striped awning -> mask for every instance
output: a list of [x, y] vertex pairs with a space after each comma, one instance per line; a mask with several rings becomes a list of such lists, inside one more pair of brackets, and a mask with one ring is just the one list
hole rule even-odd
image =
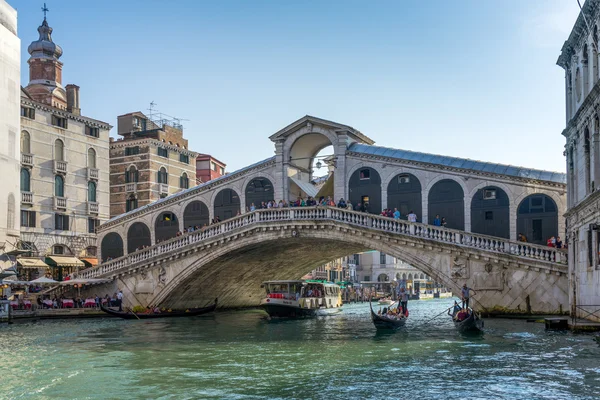
[[17, 263], [20, 267], [25, 268], [49, 268], [49, 267], [45, 262], [38, 258], [17, 258]]
[[50, 256], [46, 257], [46, 261], [49, 265], [59, 267], [85, 267], [85, 264], [80, 260], [75, 257], [63, 256]]

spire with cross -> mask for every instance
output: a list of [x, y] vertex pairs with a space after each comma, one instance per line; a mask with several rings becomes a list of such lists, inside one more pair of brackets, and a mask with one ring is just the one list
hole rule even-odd
[[42, 10], [44, 14], [44, 22], [46, 19], [46, 15], [49, 10], [46, 5], [46, 3], [44, 3], [42, 9]]

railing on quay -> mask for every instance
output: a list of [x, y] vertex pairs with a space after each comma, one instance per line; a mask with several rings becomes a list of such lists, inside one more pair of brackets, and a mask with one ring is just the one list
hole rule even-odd
[[186, 247], [236, 230], [246, 226], [263, 222], [312, 220], [319, 221], [340, 221], [350, 225], [434, 241], [518, 256], [528, 259], [537, 260], [566, 265], [566, 251], [549, 247], [445, 228], [343, 209], [317, 206], [310, 207], [258, 210], [229, 219], [220, 223], [173, 238], [91, 268], [79, 272], [77, 278], [88, 279], [109, 274], [164, 254], [173, 252]]

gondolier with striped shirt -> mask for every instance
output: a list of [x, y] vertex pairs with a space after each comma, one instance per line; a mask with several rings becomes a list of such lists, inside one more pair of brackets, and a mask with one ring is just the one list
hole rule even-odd
[[476, 294], [475, 290], [472, 289], [468, 287], [467, 286], [466, 282], [461, 290], [461, 294], [462, 298], [463, 308], [469, 308], [470, 291], [471, 293], [472, 291], [475, 296]]

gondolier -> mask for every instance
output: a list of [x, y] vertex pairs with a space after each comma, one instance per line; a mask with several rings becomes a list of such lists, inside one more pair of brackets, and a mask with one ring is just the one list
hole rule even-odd
[[475, 290], [472, 289], [468, 287], [467, 286], [466, 282], [461, 290], [462, 302], [463, 308], [469, 308], [470, 291], [471, 293], [472, 291], [475, 296], [476, 294]]
[[120, 313], [121, 312], [123, 311], [122, 308], [123, 295], [122, 290], [119, 290], [118, 294], [117, 292], [117, 301]]
[[407, 312], [408, 294], [403, 286], [400, 290], [400, 303], [404, 314], [408, 313]]

